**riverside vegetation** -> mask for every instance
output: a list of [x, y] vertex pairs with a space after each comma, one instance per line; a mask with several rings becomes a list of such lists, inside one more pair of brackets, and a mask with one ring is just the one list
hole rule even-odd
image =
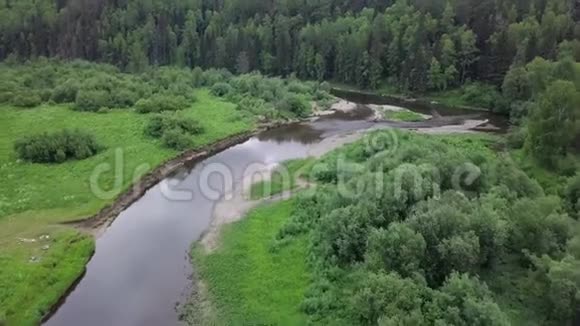
[[[238, 223], [224, 227], [221, 247], [210, 253], [195, 248], [194, 256], [214, 307], [213, 322], [219, 324], [302, 324], [306, 322], [323, 325], [561, 325], [570, 324], [577, 314], [580, 291], [580, 226], [577, 220], [580, 176], [562, 177], [556, 187], [547, 192], [534, 178], [535, 173], [550, 173], [538, 167], [525, 171], [520, 168], [513, 152], [501, 150], [502, 139], [495, 136], [467, 135], [432, 136], [380, 131], [365, 137], [371, 137], [330, 153], [317, 162], [310, 162], [299, 175], [317, 184], [315, 188], [300, 192], [292, 200], [260, 208]], [[277, 186], [272, 188], [275, 194], [284, 188]], [[300, 161], [288, 163], [296, 167]]]
[[[184, 150], [202, 146], [239, 132], [251, 130], [260, 122], [305, 116], [309, 114], [311, 101], [329, 102], [330, 97], [319, 84], [263, 77], [259, 74], [235, 76], [220, 70], [186, 70], [170, 68], [152, 69], [142, 74], [126, 74], [111, 66], [84, 62], [63, 63], [55, 60], [42, 60], [23, 65], [0, 64], [0, 99], [2, 103], [0, 109], [0, 177], [2, 184], [0, 193], [0, 319], [16, 325], [36, 324], [81, 273], [94, 247], [92, 238], [57, 224], [92, 215], [111, 202], [138, 177]], [[117, 156], [122, 154], [122, 174], [104, 173], [99, 177], [97, 186], [107, 192], [105, 197], [95, 196], [89, 183], [93, 170], [101, 164], [115, 164]], [[219, 82], [228, 85], [228, 93], [218, 92]]]

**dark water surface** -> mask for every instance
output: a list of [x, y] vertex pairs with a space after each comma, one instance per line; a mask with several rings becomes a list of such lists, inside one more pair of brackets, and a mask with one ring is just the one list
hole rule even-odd
[[482, 111], [450, 107], [439, 103], [430, 103], [423, 100], [406, 100], [394, 97], [360, 92], [337, 89], [333, 89], [332, 93], [336, 96], [352, 102], [363, 104], [369, 104], [390, 105], [404, 107], [418, 113], [430, 115], [437, 114], [444, 117], [463, 116], [472, 116], [489, 120], [490, 123], [501, 130], [506, 130], [508, 127], [508, 120], [505, 116], [495, 113], [487, 111]]
[[87, 265], [85, 276], [60, 307], [45, 324], [49, 326], [161, 326], [178, 324], [177, 303], [184, 301], [191, 283], [192, 268], [188, 256], [192, 243], [198, 240], [211, 223], [212, 211], [219, 198], [207, 195], [203, 190], [206, 184], [220, 194], [224, 193], [223, 179], [214, 173], [207, 178], [208, 171], [225, 169], [230, 173], [235, 187], [240, 187], [246, 167], [252, 164], [273, 165], [291, 159], [307, 157], [309, 148], [327, 138], [373, 127], [374, 123], [364, 120], [373, 114], [367, 109], [362, 107], [353, 113], [332, 115], [313, 122], [286, 126], [260, 134], [244, 143], [230, 148], [208, 159], [176, 173], [148, 191], [143, 197], [119, 215], [102, 236], [97, 239], [95, 255]]

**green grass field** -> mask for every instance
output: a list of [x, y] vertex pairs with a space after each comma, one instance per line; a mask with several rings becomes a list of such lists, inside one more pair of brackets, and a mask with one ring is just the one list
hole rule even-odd
[[384, 113], [384, 118], [388, 120], [396, 121], [409, 122], [416, 122], [425, 120], [425, 119], [422, 115], [409, 110], [404, 110], [400, 111], [389, 111]]
[[250, 193], [251, 200], [255, 200], [276, 195], [288, 190], [293, 190], [298, 186], [297, 179], [305, 175], [316, 161], [317, 160], [311, 158], [309, 159], [304, 159], [292, 160], [285, 162], [279, 167], [272, 171], [271, 177], [269, 180], [257, 182], [251, 186]]
[[[10, 324], [23, 325], [36, 323], [40, 313], [46, 311], [72, 282], [79, 276], [91, 252], [92, 240], [54, 224], [90, 216], [107, 204], [113, 202], [117, 195], [130, 186], [134, 180], [179, 153], [162, 147], [159, 140], [148, 138], [143, 131], [149, 117], [127, 110], [114, 110], [105, 114], [72, 111], [65, 106], [43, 106], [31, 109], [18, 109], [0, 106], [0, 178], [2, 184], [0, 191], [0, 260], [2, 267], [0, 274], [0, 324], [4, 317]], [[18, 161], [13, 148], [14, 141], [21, 137], [65, 128], [91, 131], [106, 149], [97, 155], [85, 160], [66, 162], [62, 164], [35, 164]], [[199, 90], [196, 95], [198, 100], [183, 113], [198, 120], [205, 128], [206, 132], [194, 139], [196, 146], [201, 146], [226, 137], [232, 134], [253, 128], [253, 123], [235, 110], [235, 105], [210, 96], [208, 90]], [[50, 235], [50, 242], [19, 243], [18, 238], [37, 239], [42, 235]], [[90, 185], [91, 175], [100, 189], [106, 192], [101, 198], [95, 196]], [[51, 267], [43, 267], [45, 263], [53, 260], [62, 261]], [[29, 263], [30, 257], [37, 257], [40, 263]], [[47, 244], [51, 245], [48, 250], [39, 249]]]
[[21, 242], [18, 246], [3, 247], [0, 253], [0, 303], [2, 309], [0, 319], [6, 318], [7, 325], [36, 325], [43, 316], [69, 287], [73, 281], [83, 273], [86, 264], [94, 249], [94, 242], [92, 238], [72, 230], [67, 230], [63, 228], [54, 227], [44, 231], [51, 237], [47, 239], [36, 238], [36, 243]]
[[292, 211], [293, 201], [291, 200], [257, 208], [242, 221], [224, 227], [220, 236], [222, 240], [221, 247], [209, 255], [204, 254], [202, 248], [195, 248], [193, 253], [195, 264], [208, 287], [210, 299], [216, 310], [217, 323], [225, 325], [305, 325], [307, 318], [299, 309], [309, 281], [305, 257], [307, 249], [307, 238], [297, 238], [291, 243], [275, 251], [270, 250], [275, 235], [289, 217]]

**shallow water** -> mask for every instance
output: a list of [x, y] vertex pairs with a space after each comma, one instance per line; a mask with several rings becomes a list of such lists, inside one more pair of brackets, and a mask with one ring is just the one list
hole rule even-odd
[[97, 238], [95, 254], [87, 265], [86, 274], [60, 307], [45, 324], [51, 326], [88, 326], [117, 325], [121, 326], [174, 325], [179, 323], [176, 308], [179, 302], [184, 302], [191, 284], [192, 268], [188, 256], [191, 246], [210, 225], [213, 209], [224, 193], [233, 191], [224, 182], [234, 188], [241, 187], [248, 168], [264, 169], [290, 159], [307, 157], [315, 151], [321, 153], [333, 146], [333, 140], [357, 131], [373, 128], [377, 125], [365, 120], [373, 115], [371, 111], [363, 107], [350, 114], [334, 114], [313, 122], [289, 125], [262, 133], [242, 144], [230, 148], [210, 158], [177, 172], [148, 191], [143, 197], [121, 213], [101, 237]]

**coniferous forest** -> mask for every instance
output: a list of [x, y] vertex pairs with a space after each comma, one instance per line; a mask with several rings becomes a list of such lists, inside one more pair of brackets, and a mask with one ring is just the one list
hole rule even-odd
[[459, 86], [469, 80], [487, 81], [500, 85], [511, 65], [524, 65], [538, 56], [554, 61], [565, 57], [580, 58], [580, 3], [570, 0], [433, 0], [384, 1], [370, 0], [223, 0], [219, 1], [199, 0], [144, 1], [128, 0], [39, 0], [5, 1], [0, 4], [0, 60], [14, 55], [19, 58], [50, 57], [79, 58], [113, 64], [129, 71], [139, 71], [148, 65], [175, 65], [191, 67], [221, 67], [240, 73], [258, 70], [265, 74], [284, 75], [294, 73], [300, 78], [354, 82], [361, 87], [376, 88], [382, 80], [389, 80], [406, 90], [421, 91]]

